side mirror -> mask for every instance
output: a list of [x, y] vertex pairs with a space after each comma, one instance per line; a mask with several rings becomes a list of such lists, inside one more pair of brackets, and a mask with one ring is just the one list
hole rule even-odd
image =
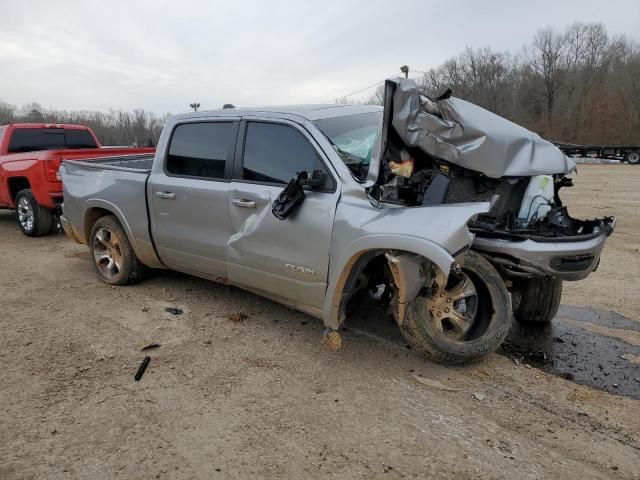
[[301, 185], [306, 185], [313, 189], [322, 187], [325, 183], [326, 179], [326, 175], [323, 171], [319, 170], [314, 170], [311, 175], [307, 174], [306, 178], [301, 181]]

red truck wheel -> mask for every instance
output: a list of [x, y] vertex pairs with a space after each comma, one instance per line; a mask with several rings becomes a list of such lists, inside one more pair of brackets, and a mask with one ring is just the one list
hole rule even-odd
[[16, 218], [19, 228], [25, 235], [34, 237], [50, 234], [54, 226], [54, 215], [52, 210], [39, 205], [30, 189], [24, 189], [19, 191], [16, 197]]

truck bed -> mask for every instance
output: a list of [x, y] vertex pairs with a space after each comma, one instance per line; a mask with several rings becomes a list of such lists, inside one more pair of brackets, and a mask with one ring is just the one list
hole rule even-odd
[[153, 160], [154, 154], [133, 154], [129, 155], [111, 156], [85, 160], [64, 160], [60, 169], [64, 193], [63, 219], [76, 227], [73, 232], [75, 238], [82, 243], [86, 243], [89, 232], [77, 227], [85, 224], [85, 220], [96, 209], [109, 210], [118, 218], [128, 236], [134, 250], [139, 259], [148, 266], [161, 266], [155, 254], [149, 233], [146, 195], [147, 181]]

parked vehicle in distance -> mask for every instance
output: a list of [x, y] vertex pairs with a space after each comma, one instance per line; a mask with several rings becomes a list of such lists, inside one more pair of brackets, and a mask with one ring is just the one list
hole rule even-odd
[[88, 127], [77, 125], [55, 124], [0, 124], [0, 209], [15, 209], [18, 226], [26, 236], [39, 236], [49, 234], [57, 225], [57, 214], [63, 197], [61, 181], [58, 169], [63, 158], [78, 158], [87, 159], [107, 154], [150, 153], [156, 149], [119, 148], [115, 149], [101, 146], [96, 136]]
[[608, 160], [618, 160], [623, 163], [627, 163], [633, 165], [640, 165], [640, 145], [608, 145], [604, 146], [569, 144], [570, 143], [553, 142], [563, 153], [570, 157], [603, 159]]
[[[540, 216], [556, 209], [548, 199], [543, 205], [525, 191], [540, 179], [530, 174], [503, 186], [502, 180], [488, 181], [480, 202], [474, 182], [481, 174], [430, 156], [420, 148], [403, 146], [398, 130], [391, 89], [384, 107], [325, 105], [189, 113], [169, 118], [164, 128], [155, 155], [113, 156], [91, 161], [65, 161], [61, 167], [64, 189], [62, 224], [69, 237], [89, 246], [98, 277], [108, 284], [122, 285], [141, 280], [146, 267], [171, 269], [238, 286], [323, 319], [325, 327], [323, 345], [336, 349], [341, 342], [338, 330], [345, 321], [350, 300], [367, 294], [391, 305], [399, 327], [409, 343], [430, 358], [443, 363], [461, 363], [478, 359], [497, 348], [510, 330], [514, 308], [519, 320], [548, 321], [555, 314], [563, 280], [583, 278], [596, 267], [603, 244], [613, 225], [610, 218], [583, 225], [584, 233], [537, 226], [537, 216], [527, 215], [529, 221], [515, 232], [503, 224], [497, 208], [529, 202]], [[485, 190], [499, 188], [509, 202], [499, 202]], [[561, 259], [574, 259], [577, 248], [581, 256], [566, 269]], [[512, 304], [508, 289], [519, 292], [518, 304]], [[517, 252], [528, 254], [524, 263], [512, 256]], [[477, 239], [484, 235], [476, 250], [471, 225]], [[559, 238], [569, 233], [570, 241], [563, 244]], [[544, 151], [546, 144], [540, 143], [535, 150]]]

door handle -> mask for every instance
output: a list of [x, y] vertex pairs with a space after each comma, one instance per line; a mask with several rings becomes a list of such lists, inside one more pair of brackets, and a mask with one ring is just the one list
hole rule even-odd
[[241, 199], [232, 199], [232, 204], [238, 207], [245, 208], [256, 208], [256, 202], [251, 200]]
[[156, 196], [163, 199], [175, 199], [176, 197], [175, 193], [171, 192], [163, 191], [159, 191], [155, 193]]

